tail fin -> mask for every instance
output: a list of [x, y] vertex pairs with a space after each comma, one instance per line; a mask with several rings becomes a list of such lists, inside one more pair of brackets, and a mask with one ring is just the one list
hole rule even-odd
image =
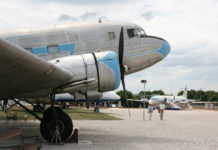
[[187, 85], [185, 85], [185, 88], [182, 96], [186, 98], [187, 100]]

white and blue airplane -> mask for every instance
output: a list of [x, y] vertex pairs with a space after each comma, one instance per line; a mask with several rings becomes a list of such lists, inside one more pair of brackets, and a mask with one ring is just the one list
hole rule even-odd
[[187, 104], [187, 105], [191, 110], [192, 108], [193, 107], [189, 104], [194, 102], [195, 101], [187, 99], [187, 87], [186, 85], [183, 93], [183, 95], [179, 96], [160, 95], [157, 95], [153, 96], [148, 100], [147, 98], [143, 98], [139, 100], [131, 99], [127, 99], [130, 101], [134, 101], [143, 103], [147, 103], [151, 104], [155, 107], [159, 107], [159, 105], [162, 101], [163, 102], [169, 105], [171, 109], [177, 110], [181, 110], [181, 107], [179, 105], [183, 103], [183, 104]]
[[171, 108], [177, 110], [181, 110], [181, 107], [178, 105], [182, 103], [184, 104], [188, 104], [187, 105], [191, 110], [192, 108], [192, 106], [188, 103], [192, 102], [188, 100], [187, 97], [187, 87], [186, 85], [183, 93], [184, 94], [180, 96], [176, 96], [160, 95], [152, 96], [148, 102], [156, 106], [157, 106], [162, 102], [164, 102], [168, 104], [168, 106], [169, 104]]
[[[99, 99], [90, 100], [89, 102], [103, 103], [104, 102], [115, 102], [120, 100], [120, 96], [118, 95], [113, 91], [108, 91], [110, 92], [105, 92], [103, 93], [101, 98]], [[86, 101], [88, 100], [84, 99], [75, 100], [74, 96], [68, 93], [62, 93], [60, 94], [56, 94], [55, 98], [55, 102], [65, 103], [68, 102], [78, 102], [76, 103], [84, 102], [88, 102]], [[51, 99], [48, 97], [42, 97], [44, 98], [40, 98], [26, 99], [29, 101], [34, 104], [36, 104], [40, 102], [40, 103], [45, 104], [51, 104]]]
[[[68, 93], [73, 95], [76, 100], [83, 99], [89, 100], [100, 99], [103, 92], [112, 91], [118, 88], [121, 80], [125, 91], [124, 75], [131, 74], [149, 67], [164, 59], [170, 51], [170, 46], [168, 42], [162, 38], [154, 36], [147, 35], [141, 27], [132, 23], [120, 22], [94, 22], [90, 23], [71, 23], [26, 29], [22, 29], [7, 31], [0, 31], [0, 99], [5, 101], [12, 99], [21, 106], [41, 121], [40, 130], [42, 135], [47, 141], [54, 142], [66, 141], [71, 135], [73, 127], [72, 121], [68, 115], [61, 110], [54, 106], [55, 94]], [[44, 111], [42, 118], [21, 104], [15, 99], [26, 98], [40, 98], [42, 97], [50, 97], [51, 101], [51, 107]]]

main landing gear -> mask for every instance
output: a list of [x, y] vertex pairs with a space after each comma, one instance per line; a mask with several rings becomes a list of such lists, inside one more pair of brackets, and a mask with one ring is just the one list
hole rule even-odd
[[43, 118], [40, 125], [40, 130], [42, 137], [51, 143], [62, 143], [62, 142], [67, 140], [68, 139], [72, 136], [73, 124], [71, 118], [59, 108], [54, 106], [55, 97], [55, 93], [53, 93], [50, 95], [51, 103], [51, 107], [46, 110], [43, 114]]
[[51, 143], [60, 143], [64, 141], [65, 141], [71, 137], [73, 128], [73, 124], [71, 118], [59, 108], [55, 107], [49, 107], [43, 114], [43, 118], [40, 125], [40, 130], [42, 137]]
[[36, 113], [30, 110], [22, 104], [17, 100], [14, 99], [14, 102], [22, 107], [28, 112], [35, 116], [36, 118], [37, 119], [41, 121], [40, 126], [40, 131], [43, 138], [52, 144], [56, 144], [61, 143], [71, 138], [73, 129], [73, 124], [71, 118], [64, 112], [59, 108], [54, 106], [54, 102], [55, 94], [51, 94], [50, 99], [51, 97], [51, 107], [50, 107], [44, 111], [40, 111], [43, 113], [43, 118], [39, 117]]

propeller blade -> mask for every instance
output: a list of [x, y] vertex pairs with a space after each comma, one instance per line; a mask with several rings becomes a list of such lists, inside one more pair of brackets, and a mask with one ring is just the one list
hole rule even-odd
[[124, 98], [126, 101], [129, 114], [129, 115], [131, 119], [131, 114], [129, 108], [129, 104], [127, 99], [127, 95], [126, 91], [125, 82], [124, 80], [120, 80], [122, 81], [122, 84], [124, 92]]
[[123, 56], [124, 46], [124, 42], [123, 31], [123, 27], [121, 27], [121, 29], [119, 41], [119, 59], [120, 65], [123, 65]]
[[129, 108], [129, 103], [128, 103], [126, 90], [124, 76], [125, 71], [124, 68], [123, 61], [124, 45], [124, 38], [123, 31], [123, 27], [121, 27], [121, 29], [119, 41], [119, 61], [121, 74], [121, 78], [124, 94], [124, 98], [127, 104], [129, 115], [131, 119], [131, 114]]
[[119, 41], [119, 61], [121, 73], [121, 80], [124, 79], [124, 72], [123, 59], [124, 45], [124, 39], [123, 30], [123, 26], [121, 29]]

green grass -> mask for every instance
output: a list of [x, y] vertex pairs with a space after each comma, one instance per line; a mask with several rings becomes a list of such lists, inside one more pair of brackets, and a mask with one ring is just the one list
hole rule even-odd
[[[72, 120], [122, 120], [118, 118], [104, 113], [96, 113], [92, 110], [94, 109], [75, 108], [68, 108], [70, 109], [65, 109], [64, 112], [65, 112], [70, 116]], [[16, 113], [18, 120], [24, 120], [24, 115], [27, 115], [27, 120], [33, 120], [34, 118], [34, 116], [33, 116], [21, 108], [20, 107], [16, 107], [10, 112], [15, 113]], [[0, 120], [6, 120], [7, 118], [5, 112], [1, 111], [0, 112]], [[42, 113], [37, 113], [38, 115], [42, 117]], [[31, 108], [32, 107], [28, 108], [31, 109]]]
[[104, 113], [95, 113], [94, 110], [79, 108], [74, 108], [72, 109], [68, 109], [64, 110], [72, 119], [73, 120], [120, 120], [119, 118], [112, 116], [109, 115]]

